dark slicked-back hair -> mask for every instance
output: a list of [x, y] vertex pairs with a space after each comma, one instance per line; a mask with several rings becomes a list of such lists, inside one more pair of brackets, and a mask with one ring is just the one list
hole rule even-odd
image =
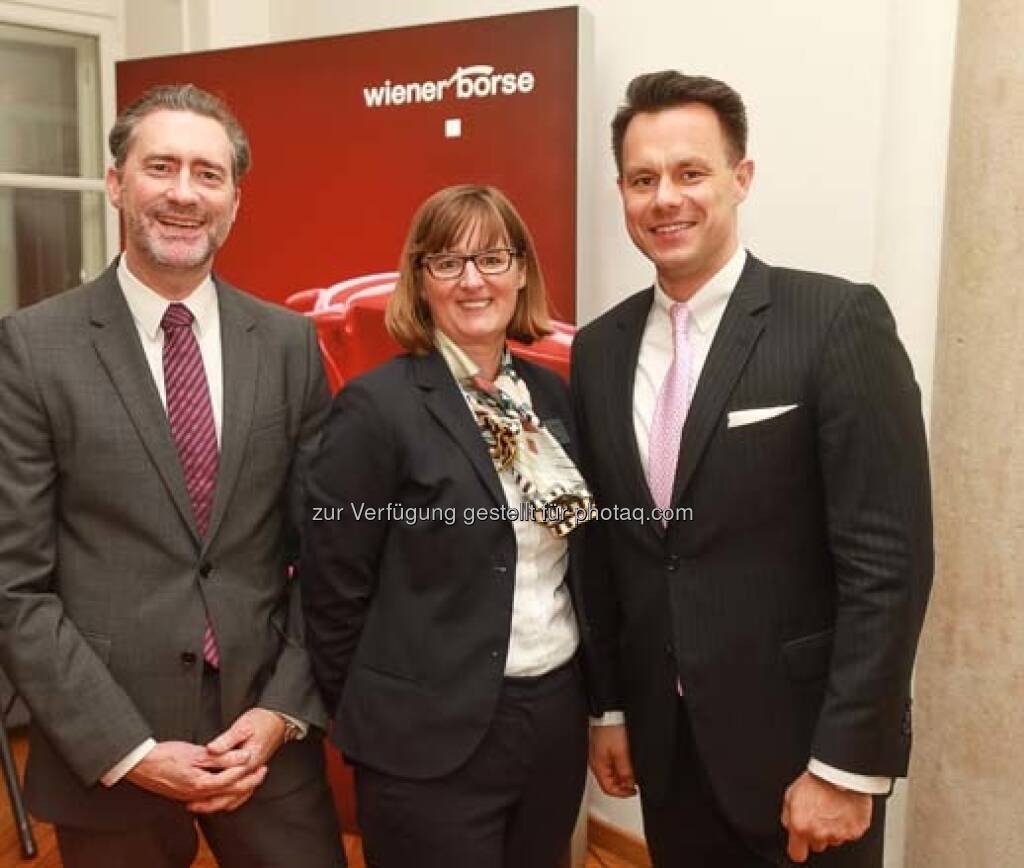
[[108, 143], [115, 167], [121, 169], [127, 156], [135, 129], [139, 122], [152, 112], [163, 110], [189, 112], [210, 118], [220, 123], [224, 129], [232, 148], [232, 178], [236, 185], [251, 165], [251, 150], [245, 131], [223, 101], [212, 94], [192, 84], [172, 84], [152, 87], [119, 114], [109, 134]]
[[625, 103], [619, 108], [611, 124], [613, 152], [618, 172], [622, 174], [623, 143], [627, 127], [634, 116], [640, 113], [653, 113], [692, 103], [704, 104], [715, 112], [730, 150], [730, 157], [734, 164], [746, 156], [747, 134], [746, 111], [741, 97], [733, 88], [721, 81], [703, 76], [689, 76], [673, 69], [636, 76], [627, 86]]

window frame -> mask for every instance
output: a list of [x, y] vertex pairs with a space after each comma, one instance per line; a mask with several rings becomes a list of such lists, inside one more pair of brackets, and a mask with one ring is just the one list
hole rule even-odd
[[[110, 129], [116, 116], [115, 62], [124, 54], [124, 9], [122, 0], [53, 0], [45, 5], [7, 0], [0, 0], [0, 22], [15, 25], [94, 37], [97, 43], [100, 141], [105, 141], [105, 132]], [[39, 175], [11, 172], [0, 172], [0, 187], [19, 189], [54, 190], [99, 193], [104, 199], [103, 218], [106, 262], [111, 261], [120, 251], [120, 235], [119, 214], [106, 202], [105, 171], [110, 161], [101, 143], [101, 167], [99, 176], [73, 176]]]

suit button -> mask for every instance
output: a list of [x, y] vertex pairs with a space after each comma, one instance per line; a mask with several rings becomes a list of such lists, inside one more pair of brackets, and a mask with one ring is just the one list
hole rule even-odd
[[507, 566], [503, 565], [496, 565], [494, 568], [494, 572], [499, 575], [507, 574], [508, 570]]
[[191, 651], [181, 652], [180, 659], [184, 667], [191, 667], [197, 662], [197, 655]]
[[664, 647], [664, 651], [667, 657], [673, 660], [675, 659], [675, 652], [673, 646], [671, 642], [666, 642]]
[[496, 660], [499, 656], [499, 652], [496, 650], [492, 650], [490, 653], [491, 658]]
[[199, 574], [202, 578], [206, 579], [211, 575], [213, 571], [213, 567], [211, 563], [207, 562], [203, 562], [199, 568]]

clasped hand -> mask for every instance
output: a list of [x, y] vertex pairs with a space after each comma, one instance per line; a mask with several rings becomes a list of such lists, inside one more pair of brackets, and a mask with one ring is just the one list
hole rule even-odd
[[195, 813], [210, 813], [235, 810], [247, 801], [266, 777], [268, 761], [284, 740], [285, 724], [278, 714], [264, 709], [250, 709], [241, 715], [228, 729], [204, 746], [178, 741], [159, 742], [125, 777], [134, 784], [164, 797], [185, 803], [188, 810]]

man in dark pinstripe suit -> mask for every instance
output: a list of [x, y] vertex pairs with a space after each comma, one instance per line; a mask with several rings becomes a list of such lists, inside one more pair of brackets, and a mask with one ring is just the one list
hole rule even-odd
[[746, 116], [740, 96], [723, 82], [668, 71], [635, 78], [611, 127], [626, 222], [631, 238], [656, 267], [657, 284], [634, 295], [579, 332], [574, 348], [572, 378], [584, 468], [600, 507], [620, 507], [615, 518], [592, 524], [585, 613], [616, 700], [591, 730], [591, 765], [604, 791], [628, 796], [639, 783], [648, 843], [657, 866], [766, 866], [808, 861], [822, 866], [881, 866], [885, 796], [907, 767], [911, 739], [910, 676], [933, 569], [929, 477], [919, 391], [887, 305], [875, 287], [767, 265], [742, 249], [737, 238], [737, 211], [753, 179], [753, 164], [746, 156]]

